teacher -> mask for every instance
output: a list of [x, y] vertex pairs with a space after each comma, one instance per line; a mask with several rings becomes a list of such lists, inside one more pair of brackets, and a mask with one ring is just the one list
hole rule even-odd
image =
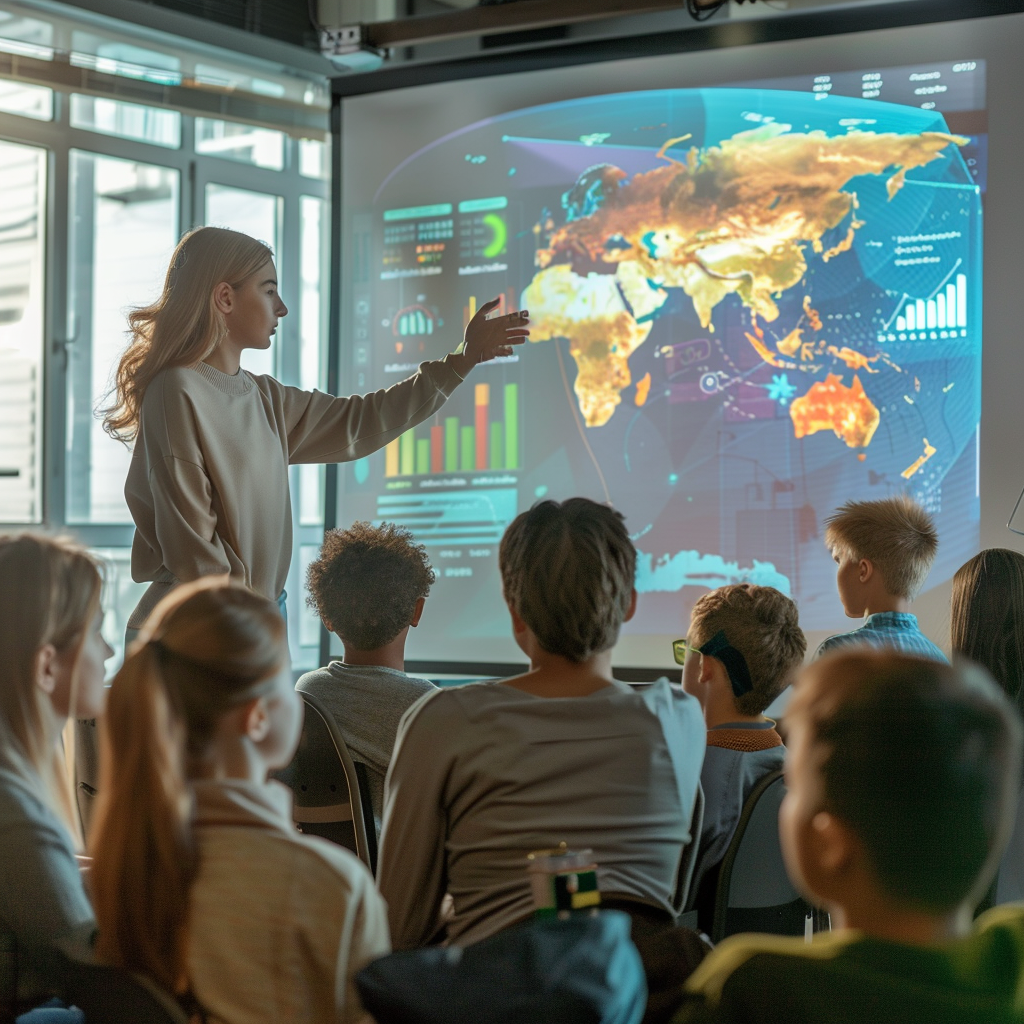
[[160, 599], [178, 584], [210, 575], [229, 575], [284, 608], [284, 590], [293, 545], [288, 465], [350, 461], [369, 455], [437, 411], [476, 364], [510, 353], [529, 336], [527, 312], [486, 320], [499, 301], [484, 304], [468, 325], [462, 345], [442, 359], [423, 362], [415, 374], [389, 388], [361, 396], [339, 397], [285, 386], [269, 375], [255, 375], [239, 368], [244, 349], [266, 349], [287, 308], [280, 296], [271, 248], [243, 233], [203, 226], [187, 234], [176, 247], [159, 300], [129, 313], [131, 340], [118, 365], [111, 405], [105, 410], [104, 427], [111, 436], [134, 447], [124, 493], [136, 527], [131, 560], [133, 580], [150, 584], [128, 621], [130, 641]]

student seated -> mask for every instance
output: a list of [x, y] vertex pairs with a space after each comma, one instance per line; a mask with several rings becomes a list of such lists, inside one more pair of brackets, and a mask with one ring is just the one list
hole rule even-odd
[[[0, 937], [26, 955], [59, 942], [67, 952], [89, 955], [96, 923], [75, 855], [81, 844], [81, 829], [60, 744], [61, 732], [69, 718], [100, 716], [104, 706], [104, 662], [114, 653], [101, 635], [101, 577], [95, 559], [70, 539], [28, 533], [0, 536], [0, 864], [4, 873], [0, 888]], [[44, 994], [42, 979], [23, 970], [18, 979], [18, 1000], [26, 1003]]]
[[700, 845], [691, 890], [698, 894], [696, 902], [701, 928], [711, 933], [718, 869], [728, 848], [745, 801], [759, 780], [783, 765], [784, 747], [773, 722], [762, 714], [790, 682], [806, 651], [806, 639], [798, 624], [798, 611], [793, 601], [774, 588], [743, 584], [722, 587], [702, 596], [693, 607], [686, 641], [676, 641], [676, 659], [684, 651], [683, 688], [701, 703], [707, 727], [707, 745], [701, 777], [705, 803]]
[[510, 679], [439, 690], [427, 695], [404, 716], [387, 784], [378, 883], [388, 907], [395, 948], [426, 945], [437, 932], [439, 908], [447, 891], [454, 901], [447, 937], [456, 944], [472, 944], [532, 915], [533, 906], [527, 870], [527, 853], [567, 843], [572, 850], [592, 849], [601, 891], [648, 901], [669, 918], [682, 851], [688, 842], [706, 734], [698, 703], [663, 680], [640, 692], [612, 678], [611, 653], [621, 626], [635, 613], [635, 552], [620, 514], [591, 500], [576, 498], [560, 503], [545, 500], [512, 521], [500, 545], [499, 566], [515, 639], [530, 661], [528, 673]]
[[210, 579], [180, 586], [157, 606], [112, 684], [101, 747], [101, 785], [92, 840], [94, 859], [92, 881], [99, 932], [97, 958], [145, 976], [174, 993], [195, 1016], [224, 1024], [355, 1021], [364, 1016], [352, 978], [368, 961], [389, 950], [385, 909], [366, 868], [350, 852], [324, 840], [299, 834], [291, 821], [290, 791], [266, 776], [291, 761], [301, 731], [302, 703], [292, 684], [285, 627], [276, 604], [238, 585]]
[[674, 1019], [676, 1023], [849, 1024], [880, 1021], [955, 1024], [998, 1024], [1021, 1020], [1024, 1003], [1024, 906], [995, 908], [972, 925], [973, 911], [992, 880], [1012, 824], [1022, 764], [1022, 729], [1014, 709], [981, 669], [889, 652], [862, 650], [834, 654], [802, 671], [787, 711], [787, 793], [779, 816], [786, 870], [807, 899], [829, 911], [834, 931], [805, 940], [744, 934], [725, 940], [698, 968], [687, 985], [691, 998]]
[[[987, 549], [972, 558], [957, 571], [953, 579], [950, 640], [954, 659], [967, 658], [985, 668], [1000, 686], [1019, 711], [1024, 711], [1024, 555], [1008, 549]], [[1024, 792], [1016, 816], [1015, 829], [1000, 866], [993, 898], [995, 903], [1024, 901]]]
[[896, 649], [905, 653], [947, 661], [942, 651], [920, 631], [916, 616], [907, 611], [920, 590], [935, 558], [938, 540], [937, 533], [929, 515], [909, 497], [902, 495], [874, 501], [848, 502], [826, 519], [825, 542], [837, 564], [837, 589], [846, 614], [850, 618], [864, 618], [864, 624], [856, 630], [827, 638], [819, 647], [816, 656], [854, 644]]
[[404, 670], [405, 645], [409, 630], [419, 623], [435, 575], [422, 545], [415, 544], [409, 531], [388, 523], [377, 527], [358, 521], [350, 529], [328, 531], [318, 559], [311, 564], [306, 578], [312, 604], [327, 629], [338, 636], [344, 647], [343, 659], [301, 676], [296, 689], [314, 694], [332, 712], [354, 760], [366, 764], [377, 834], [382, 818], [384, 781], [391, 759], [399, 722], [406, 709], [435, 686], [428, 681], [407, 675]]

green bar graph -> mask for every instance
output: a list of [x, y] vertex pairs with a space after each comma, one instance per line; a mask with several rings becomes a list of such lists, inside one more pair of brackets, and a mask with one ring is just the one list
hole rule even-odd
[[401, 475], [413, 475], [415, 471], [415, 437], [413, 431], [411, 430], [403, 434], [400, 439], [400, 471]]
[[489, 466], [491, 470], [499, 470], [505, 468], [505, 459], [504, 428], [502, 423], [492, 423], [490, 430], [490, 441]]
[[458, 472], [459, 468], [459, 422], [458, 417], [447, 417], [445, 421], [445, 471], [449, 473]]
[[425, 475], [430, 473], [430, 443], [429, 439], [418, 439], [416, 442], [416, 473], [419, 475]]
[[475, 465], [475, 429], [471, 426], [463, 426], [460, 433], [461, 441], [461, 455], [460, 470], [463, 472], [473, 472]]
[[504, 469], [518, 469], [519, 454], [518, 449], [518, 384], [510, 383], [505, 385], [504, 392], [504, 438], [505, 450]]

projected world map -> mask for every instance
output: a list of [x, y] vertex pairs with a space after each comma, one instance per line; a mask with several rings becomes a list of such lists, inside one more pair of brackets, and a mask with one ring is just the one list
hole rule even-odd
[[476, 122], [417, 151], [382, 180], [374, 202], [376, 282], [365, 294], [375, 345], [367, 385], [386, 386], [425, 358], [442, 354], [479, 305], [493, 295], [532, 314], [531, 343], [512, 358], [480, 368], [433, 423], [409, 432], [376, 462], [357, 467], [346, 501], [365, 493], [364, 517], [407, 521], [443, 568], [439, 585], [465, 612], [465, 635], [482, 636], [505, 628], [493, 558], [506, 522], [538, 498], [581, 494], [612, 503], [624, 513], [638, 551], [637, 589], [645, 595], [643, 629], [670, 634], [685, 622], [687, 606], [709, 588], [743, 580], [777, 587], [797, 599], [806, 629], [841, 627], [832, 560], [822, 542], [820, 520], [843, 501], [909, 492], [936, 516], [943, 540], [940, 555], [955, 569], [977, 544], [976, 450], [980, 415], [982, 190], [973, 171], [980, 141], [934, 110], [844, 96], [738, 87], [607, 94], [528, 108]]

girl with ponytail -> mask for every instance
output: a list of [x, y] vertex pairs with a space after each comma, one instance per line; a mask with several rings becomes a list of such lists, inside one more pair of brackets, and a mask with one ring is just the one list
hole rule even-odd
[[[93, 911], [84, 890], [75, 853], [80, 847], [81, 829], [60, 742], [61, 732], [69, 718], [93, 718], [103, 712], [104, 661], [114, 653], [101, 636], [101, 578], [96, 561], [81, 546], [66, 538], [26, 533], [0, 536], [0, 867], [0, 932], [26, 952], [60, 942], [88, 950], [94, 929]], [[20, 998], [34, 998], [30, 980], [21, 977]]]
[[385, 907], [366, 868], [352, 855], [334, 844], [297, 833], [291, 821], [290, 792], [267, 774], [290, 763], [301, 731], [302, 703], [292, 684], [284, 625], [276, 604], [235, 583], [209, 579], [180, 587], [156, 609], [113, 682], [102, 734], [101, 788], [91, 839], [94, 861], [92, 882], [99, 932], [97, 958], [146, 976], [178, 996], [186, 1007], [222, 1024], [292, 1021], [328, 1022], [357, 1020], [363, 1016], [352, 980], [354, 972], [389, 949]]
[[288, 465], [356, 460], [376, 451], [437, 411], [476, 364], [511, 353], [528, 336], [526, 312], [487, 320], [499, 300], [483, 305], [467, 327], [463, 344], [442, 359], [422, 362], [417, 373], [387, 389], [363, 396], [338, 397], [286, 387], [269, 375], [254, 375], [240, 369], [240, 356], [246, 348], [266, 349], [287, 308], [279, 296], [272, 252], [266, 245], [236, 231], [204, 226], [184, 236], [173, 255], [159, 300], [129, 315], [131, 341], [118, 366], [111, 406], [105, 410], [104, 428], [115, 438], [135, 445], [124, 493], [136, 526], [131, 562], [134, 580], [151, 584], [129, 620], [129, 631], [139, 628], [159, 599], [178, 583], [223, 573], [282, 605], [291, 552], [291, 513]]

